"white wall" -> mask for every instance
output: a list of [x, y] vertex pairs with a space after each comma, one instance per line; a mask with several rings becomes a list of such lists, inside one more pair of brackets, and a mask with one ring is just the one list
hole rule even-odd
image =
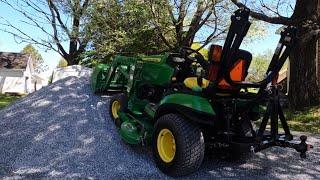
[[23, 94], [28, 93], [26, 89], [26, 81], [25, 77], [1, 77], [5, 79], [3, 82], [1, 93], [14, 93]]
[[27, 63], [27, 66], [25, 70], [21, 69], [0, 69], [0, 93], [12, 93], [25, 94], [33, 92], [34, 90], [33, 83], [32, 85], [31, 79], [32, 75], [34, 72], [32, 61], [30, 57]]

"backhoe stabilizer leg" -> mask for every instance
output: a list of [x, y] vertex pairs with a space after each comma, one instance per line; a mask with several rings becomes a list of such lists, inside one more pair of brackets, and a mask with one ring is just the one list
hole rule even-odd
[[306, 143], [307, 137], [308, 136], [303, 135], [299, 137], [301, 141], [299, 144], [290, 142], [285, 140], [269, 140], [264, 141], [260, 144], [251, 147], [251, 151], [255, 153], [259, 152], [265, 149], [276, 146], [286, 148], [292, 148], [296, 150], [296, 151], [300, 153], [300, 157], [302, 158], [306, 158], [306, 152], [313, 148], [313, 146], [309, 144]]

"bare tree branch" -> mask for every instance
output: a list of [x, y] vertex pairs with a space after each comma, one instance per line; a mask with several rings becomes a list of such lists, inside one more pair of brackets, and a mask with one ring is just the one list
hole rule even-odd
[[[86, 25], [81, 24], [82, 19], [85, 15], [87, 9], [89, 5], [90, 0], [76, 0], [72, 2], [71, 1], [35, 0], [31, 1], [27, 0], [19, 0], [14, 1], [8, 0], [0, 0], [0, 2], [5, 4], [15, 11], [21, 14], [26, 20], [21, 20], [22, 23], [36, 28], [48, 38], [43, 37], [39, 38], [33, 37], [20, 28], [12, 24], [8, 21], [1, 23], [5, 27], [11, 28], [11, 30], [5, 29], [0, 29], [1, 30], [14, 36], [15, 41], [18, 37], [22, 42], [26, 42], [42, 46], [48, 49], [51, 49], [57, 52], [67, 60], [70, 65], [77, 63], [76, 57], [84, 51], [89, 41], [89, 39], [82, 31]], [[68, 53], [63, 45], [62, 45], [64, 41], [69, 41], [69, 50]], [[63, 23], [63, 18], [69, 18], [73, 19], [71, 26], [67, 25], [68, 20]], [[66, 11], [62, 7], [69, 8], [74, 10], [74, 12]], [[50, 24], [52, 31], [46, 27]]]
[[[55, 5], [52, 1], [53, 0], [49, 0], [48, 3], [50, 9], [53, 9], [57, 19], [60, 24], [60, 25], [67, 34], [70, 38], [71, 36], [69, 29], [66, 27], [61, 18], [60, 12], [59, 11]], [[53, 14], [51, 13], [51, 15], [55, 15]]]
[[[258, 12], [251, 11], [250, 14], [253, 18], [267, 22], [274, 24], [281, 24], [288, 25], [292, 24], [292, 22], [291, 18], [281, 16], [273, 17], [268, 16], [262, 13], [258, 13]], [[245, 5], [238, 0], [231, 0], [235, 5], [241, 8], [242, 7], [246, 7], [246, 5]]]
[[184, 45], [190, 46], [191, 45], [194, 38], [195, 34], [198, 30], [199, 29], [198, 27], [202, 18], [202, 17], [204, 13], [208, 7], [203, 1], [199, 1], [197, 5], [197, 9], [194, 15], [190, 24], [190, 27], [188, 32], [187, 33], [186, 37], [184, 41]]
[[52, 18], [51, 20], [51, 24], [53, 29], [53, 35], [54, 39], [59, 51], [64, 56], [62, 57], [67, 57], [68, 55], [66, 51], [64, 49], [60, 42], [58, 37], [58, 33], [56, 23], [56, 21], [54, 9], [53, 9], [51, 4], [52, 2], [51, 0], [47, 0], [48, 4], [51, 14]]
[[173, 49], [173, 47], [165, 37], [163, 33], [163, 31], [161, 27], [160, 27], [156, 21], [156, 19], [159, 19], [154, 11], [154, 8], [153, 3], [155, 3], [151, 0], [147, 1], [149, 2], [149, 5], [151, 13], [153, 17], [153, 24], [157, 30], [158, 32], [158, 34], [161, 39], [169, 49]]

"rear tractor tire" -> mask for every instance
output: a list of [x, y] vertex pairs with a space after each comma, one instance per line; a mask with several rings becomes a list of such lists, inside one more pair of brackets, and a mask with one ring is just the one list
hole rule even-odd
[[128, 102], [127, 97], [126, 95], [121, 93], [122, 94], [117, 94], [111, 97], [110, 101], [109, 110], [110, 116], [113, 122], [115, 123], [116, 127], [120, 128], [120, 127], [122, 123], [121, 118], [120, 120], [119, 113], [120, 111], [125, 112], [127, 108], [127, 104]]
[[186, 119], [182, 116], [177, 114], [167, 114], [159, 118], [155, 124], [155, 130], [153, 136], [153, 156], [156, 163], [159, 169], [164, 173], [170, 176], [183, 176], [195, 172], [199, 168], [202, 163], [204, 157], [205, 147], [204, 138], [202, 133], [200, 129], [197, 125], [193, 124]]

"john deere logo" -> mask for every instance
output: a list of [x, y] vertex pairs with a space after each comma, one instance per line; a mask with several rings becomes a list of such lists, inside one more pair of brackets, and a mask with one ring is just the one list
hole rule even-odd
[[156, 63], [161, 62], [161, 58], [142, 58], [143, 61], [154, 62], [158, 62]]

